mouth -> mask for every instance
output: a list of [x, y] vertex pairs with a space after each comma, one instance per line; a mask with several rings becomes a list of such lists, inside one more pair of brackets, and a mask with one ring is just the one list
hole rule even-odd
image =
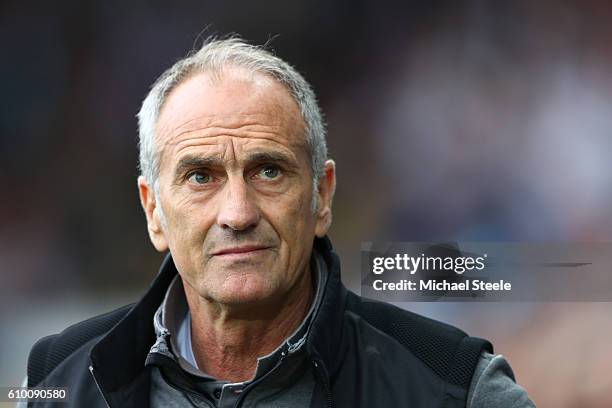
[[211, 256], [230, 256], [245, 255], [256, 254], [270, 248], [270, 247], [266, 246], [252, 245], [245, 245], [247, 246], [234, 247], [228, 248], [214, 252]]

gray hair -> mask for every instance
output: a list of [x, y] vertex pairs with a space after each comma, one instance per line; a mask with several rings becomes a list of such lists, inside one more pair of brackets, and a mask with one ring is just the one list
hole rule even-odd
[[225, 39], [208, 39], [197, 52], [192, 52], [186, 57], [177, 62], [157, 79], [146, 97], [138, 114], [139, 136], [139, 157], [141, 174], [152, 188], [157, 198], [159, 189], [158, 180], [161, 152], [157, 151], [155, 145], [155, 131], [158, 118], [166, 99], [173, 89], [192, 74], [196, 72], [221, 72], [224, 67], [231, 66], [243, 68], [251, 72], [269, 75], [285, 87], [297, 103], [305, 125], [305, 136], [307, 149], [310, 156], [313, 188], [312, 212], [316, 210], [317, 203], [318, 179], [323, 175], [325, 162], [327, 158], [326, 127], [314, 93], [311, 87], [299, 72], [288, 63], [277, 57], [263, 47], [251, 45], [236, 37]]

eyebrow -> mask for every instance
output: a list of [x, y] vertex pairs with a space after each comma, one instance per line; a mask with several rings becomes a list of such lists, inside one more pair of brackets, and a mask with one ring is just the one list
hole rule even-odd
[[[209, 157], [193, 155], [186, 155], [179, 160], [176, 166], [174, 173], [176, 178], [180, 178], [185, 172], [195, 168], [219, 168], [223, 167], [223, 161], [221, 158], [213, 156]], [[246, 167], [260, 164], [271, 163], [278, 164], [288, 168], [295, 168], [297, 165], [292, 157], [282, 152], [256, 152], [248, 155], [246, 159]]]
[[183, 174], [189, 170], [196, 168], [200, 168], [221, 167], [223, 162], [220, 158], [216, 157], [206, 157], [190, 155], [186, 155], [179, 160], [175, 169], [174, 175], [178, 179]]
[[247, 156], [246, 162], [251, 165], [255, 164], [272, 163], [283, 165], [290, 168], [296, 167], [295, 160], [290, 156], [284, 153], [278, 152], [255, 152]]

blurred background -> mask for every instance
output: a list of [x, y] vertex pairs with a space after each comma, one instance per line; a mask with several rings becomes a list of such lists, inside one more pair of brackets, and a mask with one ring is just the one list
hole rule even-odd
[[[314, 86], [328, 122], [330, 154], [338, 164], [338, 184], [331, 237], [343, 261], [343, 281], [358, 292], [361, 241], [612, 241], [612, 5], [606, 1], [381, 1], [179, 1], [29, 2], [4, 0], [0, 5], [1, 95], [0, 132], [0, 386], [18, 386], [25, 374], [27, 354], [35, 340], [85, 318], [137, 300], [156, 273], [162, 257], [150, 246], [137, 195], [137, 128], [135, 115], [151, 83], [165, 69], [211, 34], [238, 33], [253, 43], [262, 44], [270, 38], [277, 54], [297, 67]], [[490, 339], [512, 364], [519, 383], [526, 387], [538, 407], [612, 407], [612, 305], [608, 303], [419, 303], [400, 306], [459, 326], [471, 334]]]

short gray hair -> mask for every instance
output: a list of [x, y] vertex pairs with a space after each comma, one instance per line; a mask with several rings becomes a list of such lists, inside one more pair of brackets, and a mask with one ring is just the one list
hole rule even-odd
[[316, 208], [316, 195], [319, 178], [323, 175], [325, 162], [327, 158], [326, 127], [314, 93], [310, 85], [296, 69], [270, 52], [263, 46], [250, 45], [236, 36], [225, 39], [208, 39], [199, 50], [178, 61], [155, 81], [143, 102], [138, 114], [139, 136], [139, 158], [141, 174], [157, 195], [158, 191], [158, 180], [161, 152], [156, 151], [155, 142], [156, 126], [160, 112], [168, 96], [174, 88], [193, 73], [202, 72], [219, 72], [224, 68], [230, 66], [244, 68], [251, 72], [269, 75], [284, 86], [297, 103], [305, 125], [305, 136], [307, 149], [311, 160], [311, 171], [313, 183], [313, 212]]

